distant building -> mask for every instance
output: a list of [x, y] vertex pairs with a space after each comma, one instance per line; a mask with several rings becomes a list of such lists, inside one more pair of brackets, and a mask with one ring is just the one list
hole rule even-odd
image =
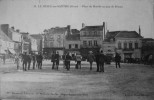
[[5, 55], [8, 57], [9, 57], [13, 54], [15, 53], [14, 50], [14, 42], [3, 32], [0, 28], [0, 56]]
[[30, 40], [30, 53], [35, 53], [36, 54], [37, 53], [38, 55], [38, 48], [37, 39], [34, 38], [30, 35], [28, 36]]
[[89, 51], [93, 51], [93, 53], [94, 53], [99, 50], [100, 50], [101, 47], [104, 39], [104, 35], [105, 23], [101, 24], [103, 25], [95, 26], [84, 26], [86, 25], [82, 24], [82, 29], [80, 31], [81, 49], [81, 53], [83, 56], [87, 56], [87, 55]]
[[34, 34], [30, 35], [30, 36], [37, 40], [37, 50], [38, 52], [42, 52], [44, 47], [43, 48], [44, 42], [43, 38], [44, 40], [43, 36], [44, 38], [43, 34]]
[[27, 52], [25, 53], [30, 53], [31, 49], [30, 51], [31, 47], [30, 40], [28, 35], [30, 34], [27, 32], [21, 32], [22, 36], [22, 53]]
[[9, 33], [9, 25], [7, 24], [2, 24], [0, 27], [1, 43], [1, 47], [0, 48], [1, 48], [1, 52], [5, 53], [4, 52], [5, 50], [6, 54], [14, 55], [15, 54], [14, 47], [14, 43], [11, 39], [12, 35], [10, 34]]
[[140, 34], [135, 31], [120, 31], [115, 37], [115, 48], [116, 46], [115, 51], [118, 52], [121, 56], [123, 61], [126, 61], [126, 59], [131, 58], [140, 59], [141, 57], [141, 51], [142, 43], [141, 39], [143, 38]]
[[14, 43], [14, 49], [17, 54], [21, 53], [22, 52], [21, 48], [22, 50], [22, 45], [21, 47], [22, 43], [22, 35], [19, 30], [17, 30], [15, 31], [14, 27], [10, 27], [12, 28], [9, 28], [9, 35], [10, 33], [12, 37], [11, 38]]
[[104, 54], [109, 56], [114, 57], [115, 53], [115, 47], [116, 49], [115, 44], [115, 36], [121, 31], [113, 31], [109, 32], [109, 30], [106, 34], [105, 38], [103, 42], [102, 49], [104, 53]]
[[142, 52], [142, 56], [146, 56], [152, 54], [154, 54], [154, 39], [150, 38], [143, 38], [142, 41], [142, 50], [141, 48]]
[[66, 35], [65, 47], [65, 51], [70, 53], [72, 56], [76, 55], [76, 53], [80, 52], [80, 31], [76, 29], [71, 29], [71, 34]]
[[63, 55], [65, 47], [65, 36], [68, 34], [70, 34], [70, 27], [69, 25], [66, 27], [57, 27], [49, 29], [44, 32], [44, 45], [43, 52], [44, 54], [49, 56], [50, 55], [52, 54], [50, 53], [56, 52], [58, 51], [60, 55]]

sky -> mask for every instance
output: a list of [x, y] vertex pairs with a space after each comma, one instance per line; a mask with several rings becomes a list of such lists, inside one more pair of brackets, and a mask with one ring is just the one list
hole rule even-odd
[[80, 30], [82, 28], [82, 24], [83, 22], [86, 26], [97, 25], [102, 25], [104, 21], [105, 23], [106, 21], [106, 29], [110, 31], [118, 31], [122, 30], [133, 31], [139, 31], [139, 25], [141, 29], [141, 35], [146, 38], [154, 38], [154, 23], [153, 4], [152, 0], [0, 0], [0, 24], [9, 24], [10, 27], [14, 26], [16, 30], [17, 29], [18, 29], [22, 32], [28, 32], [31, 34], [35, 34], [42, 33], [44, 29], [50, 29], [51, 27], [55, 27], [57, 26], [62, 27], [66, 27], [67, 25], [71, 25], [71, 28]]

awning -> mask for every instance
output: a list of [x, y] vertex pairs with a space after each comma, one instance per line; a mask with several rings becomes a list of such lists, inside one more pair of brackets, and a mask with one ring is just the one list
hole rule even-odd
[[11, 52], [9, 53], [15, 54], [15, 53], [14, 49], [7, 49]]

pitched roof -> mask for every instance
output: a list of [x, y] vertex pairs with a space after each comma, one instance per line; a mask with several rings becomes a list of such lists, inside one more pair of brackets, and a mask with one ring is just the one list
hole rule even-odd
[[42, 39], [42, 34], [31, 34], [30, 36], [36, 39]]
[[139, 35], [136, 31], [121, 31], [114, 37], [117, 38], [143, 38], [143, 37]]
[[70, 34], [72, 35], [67, 35], [66, 38], [66, 40], [72, 40], [77, 41], [75, 40], [80, 40], [80, 34]]
[[0, 28], [0, 39], [5, 40], [3, 41], [8, 41], [12, 42], [12, 41]]
[[49, 33], [56, 34], [62, 34], [68, 30], [67, 27], [55, 27], [57, 28], [53, 28], [49, 29]]
[[9, 28], [9, 32], [13, 33], [14, 34], [20, 34], [20, 33], [16, 31], [11, 28]]
[[76, 29], [71, 29], [71, 33], [74, 34], [80, 34], [80, 31]]
[[79, 31], [103, 31], [103, 25], [98, 25], [100, 26], [86, 26]]
[[154, 39], [150, 38], [143, 38], [142, 41], [154, 41]]
[[105, 40], [103, 41], [109, 42], [111, 38], [112, 39], [115, 39], [115, 36], [121, 31], [109, 31], [111, 32], [107, 32], [105, 38]]

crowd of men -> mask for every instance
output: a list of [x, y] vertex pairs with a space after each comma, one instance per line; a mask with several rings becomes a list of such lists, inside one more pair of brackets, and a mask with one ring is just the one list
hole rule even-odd
[[[37, 69], [42, 69], [42, 67], [43, 55], [41, 53], [37, 54], [27, 54], [26, 52], [20, 55], [16, 55], [15, 58], [15, 62], [17, 65], [17, 69], [19, 69], [20, 58], [21, 58], [21, 63], [23, 64], [20, 64], [23, 68], [23, 71], [28, 71], [26, 70], [34, 69], [39, 68]], [[80, 53], [77, 53], [75, 56], [75, 58], [71, 58], [73, 57], [69, 55], [71, 54], [68, 52], [61, 56], [60, 57], [59, 52], [53, 52], [50, 58], [52, 63], [52, 64], [51, 68], [54, 69], [58, 70], [59, 68], [59, 62], [62, 58], [63, 62], [63, 67], [68, 70], [70, 70], [70, 62], [73, 60], [75, 60], [76, 63], [75, 66], [76, 69], [81, 69], [82, 65], [81, 63], [82, 61], [82, 57]], [[92, 68], [93, 62], [96, 62], [97, 68], [96, 72], [104, 72], [104, 65], [107, 60], [107, 56], [103, 54], [103, 53], [102, 49], [101, 51], [97, 51], [96, 55], [95, 53], [94, 55], [92, 51], [89, 51], [89, 54], [87, 56], [87, 61], [88, 61], [90, 66], [89, 67], [91, 71], [93, 67]], [[121, 68], [120, 64], [121, 60], [121, 56], [117, 53], [116, 52], [114, 59], [116, 68]], [[152, 65], [152, 61], [153, 57], [152, 54], [150, 57], [149, 55], [149, 60], [151, 63]], [[32, 68], [31, 66], [32, 64]]]
[[[19, 60], [21, 56], [22, 68], [23, 66], [23, 71], [26, 71], [31, 69], [35, 69], [37, 67], [38, 69], [42, 69], [42, 66], [43, 56], [40, 52], [38, 55], [34, 54], [27, 54], [25, 51], [25, 53], [20, 55], [19, 57], [19, 55], [15, 57], [15, 61], [17, 65], [17, 69], [19, 69]], [[97, 66], [97, 70], [95, 71], [100, 72], [104, 72], [104, 64], [106, 60], [106, 56], [103, 53], [103, 51], [99, 51], [95, 54], [94, 55], [92, 51], [89, 51], [89, 54], [87, 56], [87, 61], [89, 62], [90, 66], [90, 70], [92, 70], [93, 61], [94, 62], [96, 62]], [[63, 66], [66, 70], [70, 70], [70, 62], [72, 61], [72, 57], [71, 57], [69, 52], [65, 53], [62, 57], [59, 55], [59, 52], [53, 52], [50, 58], [52, 63], [52, 64], [51, 68], [54, 69], [58, 70], [59, 68], [59, 62], [61, 57], [63, 61]], [[76, 63], [75, 66], [76, 69], [81, 69], [81, 67], [82, 57], [80, 53], [78, 53], [75, 55], [75, 59], [74, 59]], [[120, 69], [120, 64], [121, 58], [117, 52], [115, 57], [116, 65], [116, 69], [118, 65]], [[32, 68], [31, 66], [32, 64]]]
[[33, 54], [27, 54], [26, 52], [20, 55], [16, 55], [15, 57], [15, 61], [17, 65], [17, 69], [19, 69], [20, 57], [21, 59], [23, 70], [24, 71], [30, 70], [31, 64], [32, 61], [33, 63], [32, 62], [32, 67], [34, 70], [37, 66], [38, 69], [42, 69], [42, 63], [43, 57], [41, 53], [37, 54], [39, 55]]

